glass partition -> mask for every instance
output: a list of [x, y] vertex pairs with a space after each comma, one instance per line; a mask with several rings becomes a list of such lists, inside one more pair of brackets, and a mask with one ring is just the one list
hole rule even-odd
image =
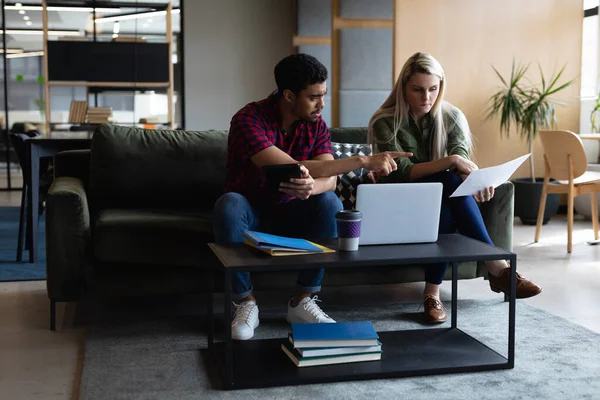
[[[170, 2], [153, 0], [139, 1], [135, 0], [66, 2], [47, 0], [48, 14], [47, 27], [49, 41], [78, 41], [152, 43], [165, 43], [172, 37], [170, 61], [173, 67], [173, 120], [175, 127], [181, 127], [180, 98], [180, 53], [180, 0], [172, 1], [171, 35], [167, 34], [166, 7]], [[0, 145], [0, 165], [3, 174], [0, 178], [0, 189], [8, 187], [7, 177], [9, 168], [6, 159], [10, 154], [13, 167], [19, 169], [15, 154], [7, 150], [7, 132], [28, 122], [27, 128], [33, 127], [45, 132], [46, 109], [45, 96], [43, 24], [42, 0], [28, 0], [20, 2], [3, 2], [6, 24], [1, 33], [6, 42], [6, 81], [4, 77], [4, 56], [0, 62], [0, 124], [3, 133]], [[87, 119], [82, 123], [69, 123], [72, 101], [88, 101], [88, 107], [106, 107], [110, 109], [108, 122], [150, 128], [168, 128], [168, 83], [161, 87], [117, 86], [91, 86], [76, 82], [72, 86], [66, 82], [48, 82], [50, 97], [50, 131], [72, 131], [94, 129]], [[94, 8], [94, 2], [102, 5]], [[4, 87], [8, 93], [5, 99]], [[0, 41], [0, 52], [3, 47]]]

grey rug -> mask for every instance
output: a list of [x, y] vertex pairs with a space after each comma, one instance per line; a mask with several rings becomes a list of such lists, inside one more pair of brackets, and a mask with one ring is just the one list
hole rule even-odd
[[[255, 399], [363, 399], [367, 398], [388, 399], [585, 399], [600, 398], [600, 335], [523, 303], [517, 302], [516, 364], [513, 370], [405, 378], [230, 391], [221, 391], [210, 360], [205, 359], [206, 339], [200, 317], [192, 312], [158, 318], [150, 313], [135, 314], [135, 318], [123, 317], [93, 324], [89, 327], [85, 345], [85, 356], [80, 388], [80, 399], [146, 399], [227, 399], [232, 398]], [[507, 352], [507, 302], [463, 300], [459, 302], [458, 326], [505, 356]], [[424, 327], [420, 323], [421, 310], [414, 304], [387, 304], [383, 306], [366, 306], [359, 309], [327, 308], [328, 313], [337, 320], [372, 320], [377, 330], [416, 329]], [[288, 330], [282, 310], [261, 310], [261, 325], [257, 331], [257, 338], [285, 337]]]

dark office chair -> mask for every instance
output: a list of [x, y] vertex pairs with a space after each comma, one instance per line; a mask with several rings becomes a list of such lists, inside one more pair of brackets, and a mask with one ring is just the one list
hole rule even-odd
[[[26, 141], [33, 137], [41, 135], [40, 131], [32, 130], [25, 133], [10, 133], [10, 140], [16, 154], [23, 173], [23, 186], [21, 202], [19, 227], [17, 249], [17, 262], [22, 261], [23, 244], [25, 241], [25, 237], [29, 238], [29, 235], [25, 236], [26, 232], [30, 232], [31, 227], [27, 225], [27, 203], [29, 186], [26, 178], [29, 174], [29, 163], [27, 159], [26, 145]], [[39, 215], [42, 216], [44, 209], [44, 202], [48, 191], [53, 180], [53, 173], [51, 165], [51, 159], [43, 160], [40, 170], [40, 178]], [[27, 251], [31, 246], [29, 240], [25, 244]]]

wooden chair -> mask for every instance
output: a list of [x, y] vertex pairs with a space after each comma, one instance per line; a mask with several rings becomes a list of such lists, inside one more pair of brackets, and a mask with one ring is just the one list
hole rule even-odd
[[[552, 193], [564, 193], [568, 195], [568, 240], [567, 249], [570, 254], [572, 250], [573, 210], [574, 198], [580, 194], [589, 193], [591, 198], [592, 222], [595, 238], [598, 239], [598, 208], [596, 194], [600, 192], [600, 172], [586, 171], [588, 162], [581, 139], [575, 133], [568, 131], [539, 131], [544, 150], [545, 176], [538, 215], [535, 237], [535, 242], [538, 242], [542, 224], [547, 194]], [[549, 183], [551, 177], [560, 181], [557, 183]]]

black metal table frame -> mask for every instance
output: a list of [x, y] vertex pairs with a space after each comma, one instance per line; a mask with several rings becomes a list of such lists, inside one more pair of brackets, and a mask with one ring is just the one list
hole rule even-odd
[[[214, 317], [214, 268], [210, 268], [209, 279], [211, 283], [211, 294], [207, 303], [208, 327], [208, 351], [212, 356], [219, 371], [220, 376], [225, 389], [242, 389], [256, 387], [282, 386], [296, 384], [308, 384], [356, 380], [356, 377], [341, 376], [331, 379], [316, 380], [289, 382], [279, 382], [275, 376], [269, 384], [263, 386], [245, 385], [236, 385], [233, 374], [233, 340], [231, 336], [232, 308], [232, 273], [245, 271], [249, 269], [235, 268], [223, 268], [223, 293], [225, 345], [225, 361], [221, 360], [216, 351]], [[508, 357], [505, 364], [486, 365], [481, 365], [476, 368], [466, 366], [462, 367], [438, 369], [433, 368], [426, 371], [405, 371], [394, 374], [375, 374], [371, 376], [362, 376], [358, 379], [371, 379], [412, 376], [467, 372], [476, 372], [484, 370], [510, 369], [514, 368], [515, 348], [516, 275], [517, 264], [516, 254], [512, 254], [503, 259], [509, 261], [510, 269], [510, 294], [504, 298], [509, 302]], [[463, 260], [451, 262], [452, 274], [451, 329], [457, 330], [458, 263], [472, 261], [490, 261], [490, 259], [475, 259], [471, 257]], [[292, 268], [286, 268], [286, 270], [299, 270], [318, 267], [309, 265], [304, 267]], [[427, 331], [447, 329], [448, 328], [428, 328]], [[399, 262], [390, 261], [389, 265], [399, 265]]]

